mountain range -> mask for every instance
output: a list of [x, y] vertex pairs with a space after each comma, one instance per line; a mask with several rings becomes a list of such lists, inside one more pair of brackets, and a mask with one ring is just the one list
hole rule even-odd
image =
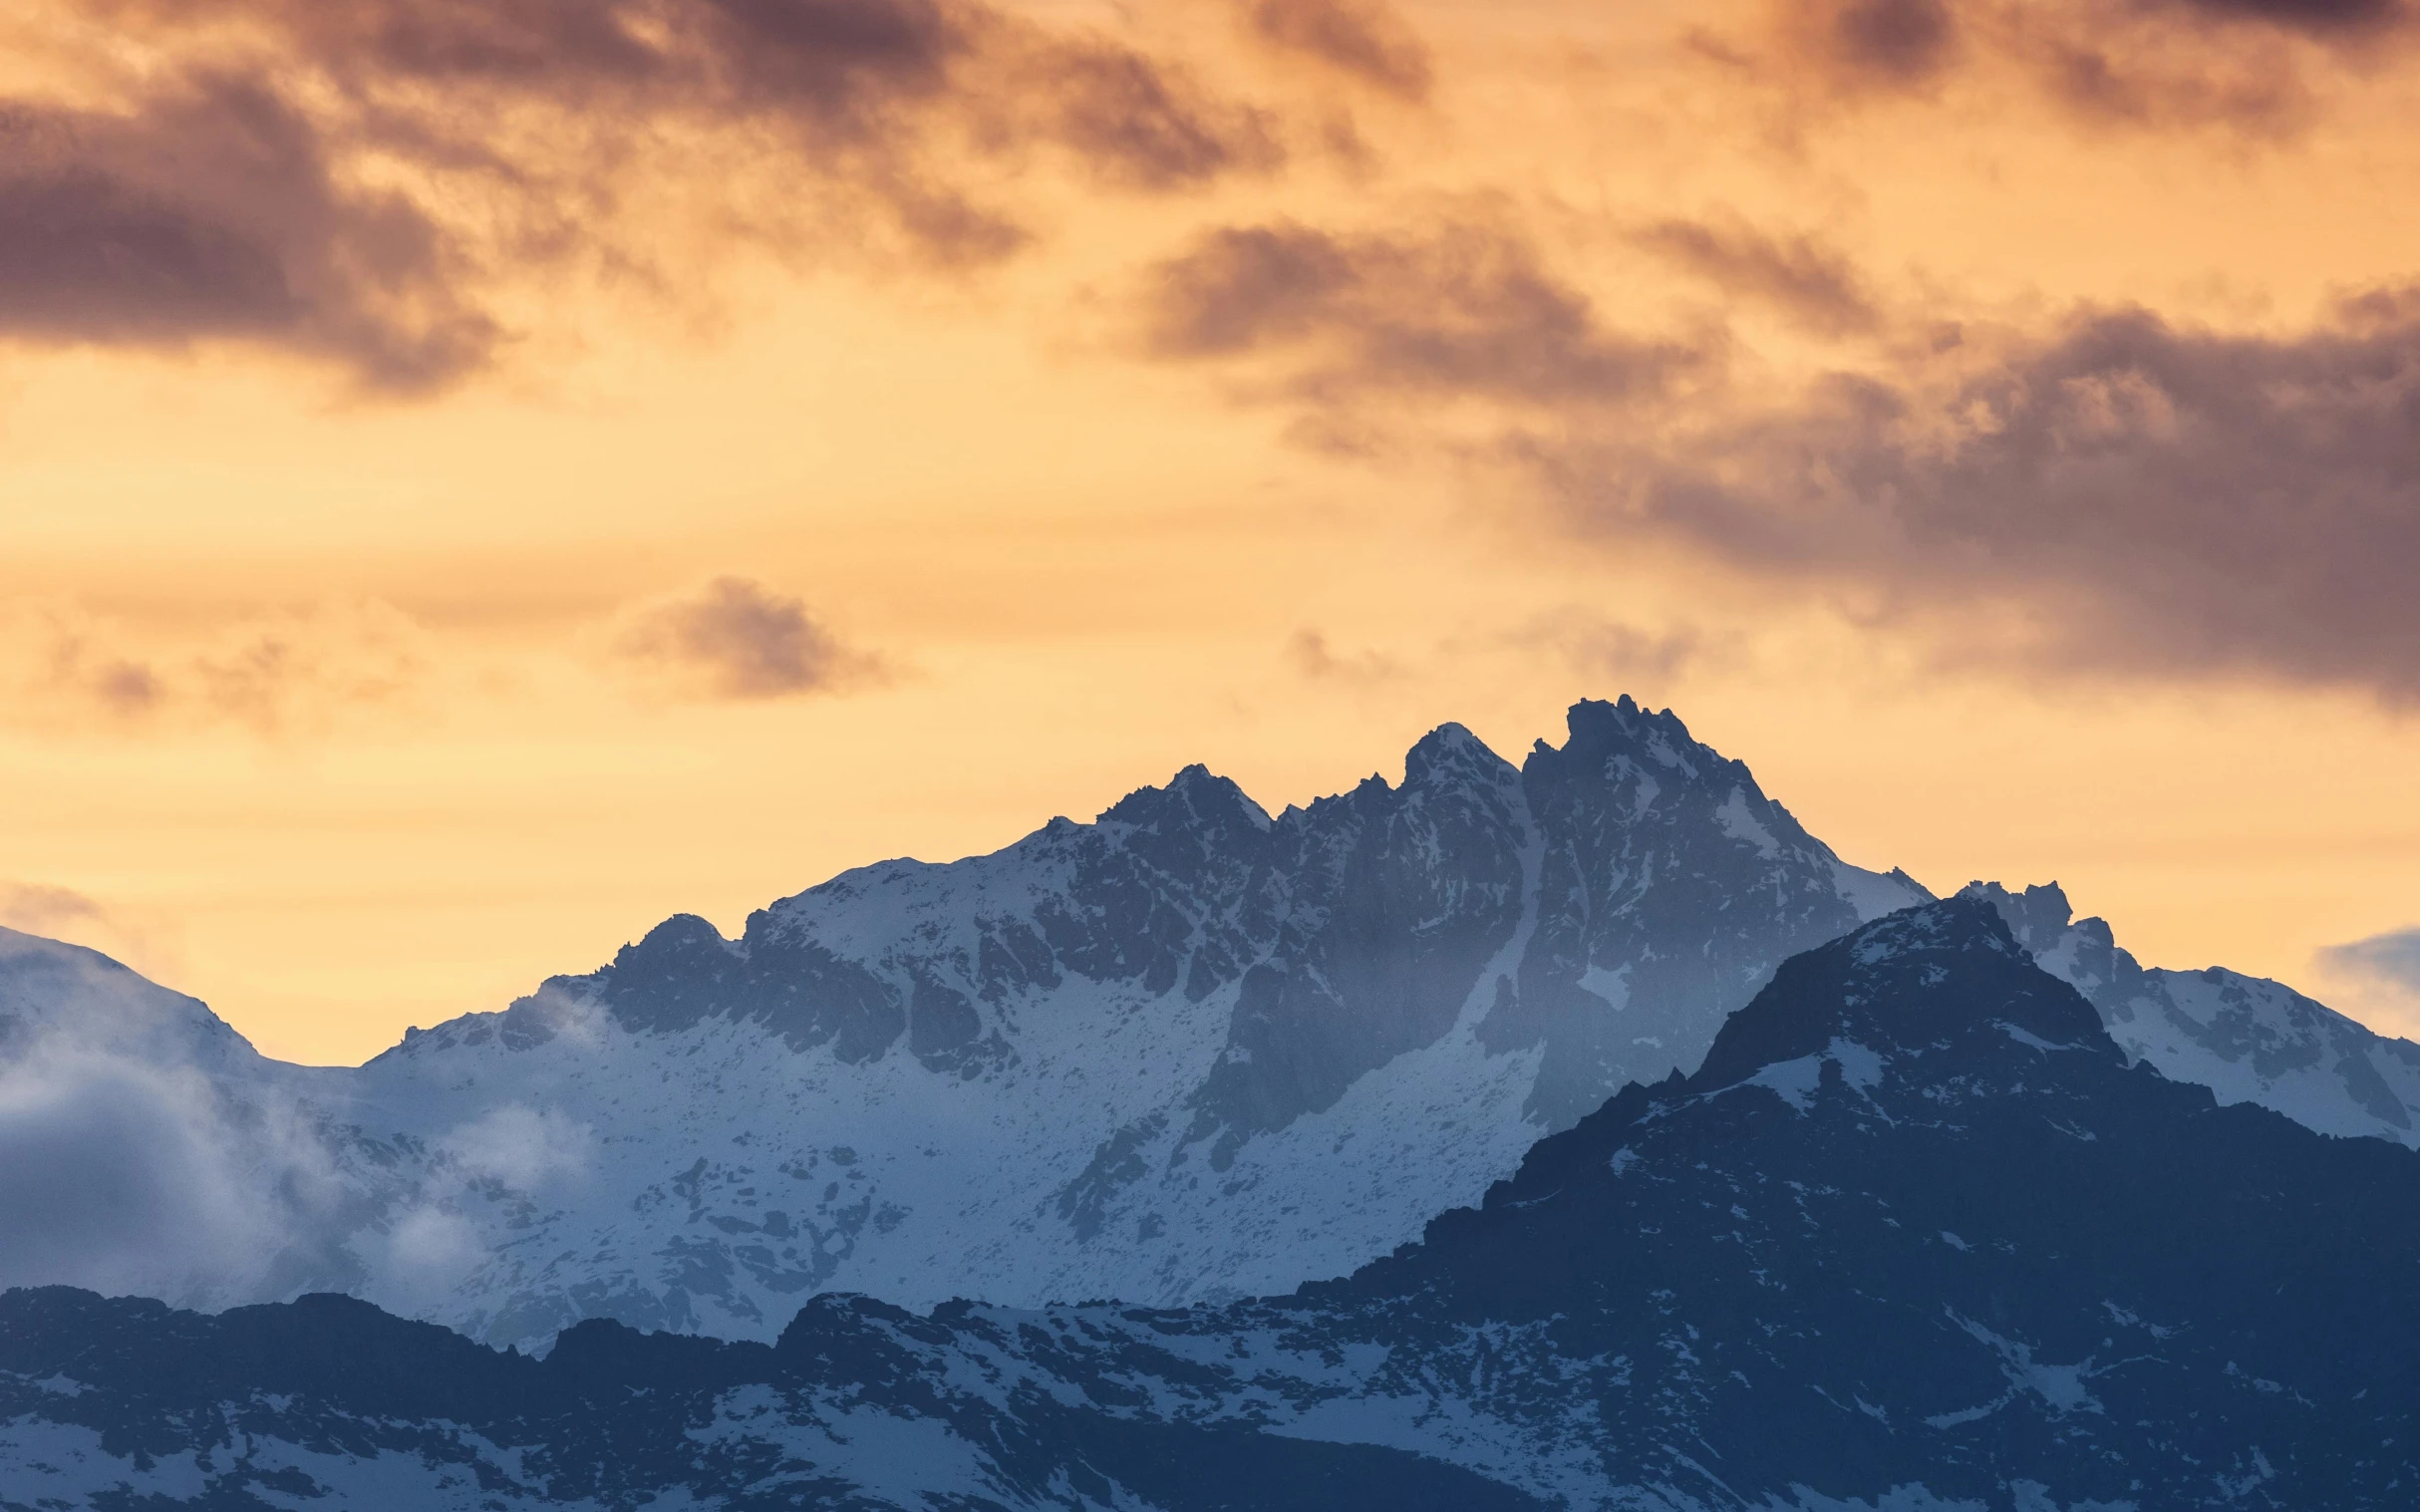
[[331, 1296], [204, 1316], [58, 1287], [0, 1296], [0, 1481], [12, 1506], [124, 1506], [1065, 1508], [1631, 1508], [1838, 1512], [2107, 1512], [2192, 1506], [2407, 1508], [2419, 1479], [2420, 1154], [2386, 1139], [2333, 1137], [2164, 1074], [2113, 1040], [2099, 1010], [2010, 931], [2006, 896], [1971, 895], [1908, 907], [1790, 959], [1722, 1026], [1695, 1071], [1631, 1086], [1527, 1151], [1516, 1171], [1382, 1259], [1284, 1295], [1167, 1310], [1108, 1303], [1027, 1309], [956, 1301], [921, 1313], [864, 1297], [816, 1297], [768, 1345], [643, 1333], [605, 1319], [573, 1325], [539, 1361]]
[[[0, 1281], [67, 1282], [210, 1309], [336, 1291], [496, 1344], [538, 1349], [584, 1319], [770, 1343], [809, 1296], [852, 1291], [920, 1311], [959, 1296], [1017, 1308], [1097, 1297], [1168, 1308], [1268, 1295], [1356, 1271], [1513, 1172], [1539, 1137], [1569, 1129], [1627, 1086], [1687, 1072], [1782, 960], [1931, 895], [1904, 874], [1851, 867], [1676, 718], [1624, 701], [1576, 705], [1563, 746], [1539, 744], [1516, 768], [1456, 725], [1435, 730], [1406, 755], [1403, 775], [1273, 815], [1200, 766], [1123, 798], [1089, 824], [1058, 819], [1001, 852], [941, 865], [897, 860], [847, 873], [753, 915], [736, 939], [689, 915], [667, 920], [595, 972], [551, 979], [506, 1010], [439, 1024], [358, 1068], [295, 1067], [261, 1058], [202, 1006], [73, 946], [0, 938], [0, 1087], [15, 1086], [0, 1143], [0, 1207], [27, 1217], [0, 1241]], [[2326, 1130], [2413, 1141], [2420, 1056], [2278, 986], [2229, 974], [2144, 971], [2056, 890], [1977, 887], [2028, 950], [2087, 995], [2127, 1057]]]

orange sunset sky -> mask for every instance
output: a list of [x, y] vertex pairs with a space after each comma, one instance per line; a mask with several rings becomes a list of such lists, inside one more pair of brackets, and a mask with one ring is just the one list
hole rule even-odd
[[1583, 695], [1667, 704], [1850, 859], [1929, 883], [2060, 881], [2147, 963], [2270, 974], [2396, 1034], [2420, 1028], [2392, 949], [2325, 954], [2420, 925], [2420, 22], [2397, 0], [1855, 0], [1698, 5], [1373, 0], [29, 0], [0, 21], [0, 922], [96, 945], [210, 1003], [269, 1054], [334, 1063], [596, 963], [673, 911], [719, 924], [864, 861], [981, 852], [1202, 760], [1274, 808], [1386, 772], [1424, 729], [1456, 719], [1514, 759]]

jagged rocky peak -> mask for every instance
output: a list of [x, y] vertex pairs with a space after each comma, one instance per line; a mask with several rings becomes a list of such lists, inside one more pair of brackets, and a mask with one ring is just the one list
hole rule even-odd
[[2074, 917], [2068, 895], [2056, 881], [2026, 886], [2021, 892], [2012, 891], [1996, 881], [1971, 881], [1957, 895], [1986, 901], [1998, 912], [2014, 938], [2029, 950], [2043, 950], [2055, 945]]
[[1441, 788], [1464, 785], [1496, 786], [1517, 777], [1517, 769], [1463, 725], [1448, 722], [1425, 734], [1405, 756], [1405, 787], [1410, 788]]
[[1165, 786], [1146, 786], [1128, 794], [1100, 814], [1096, 822], [1161, 833], [1183, 830], [1230, 830], [1266, 833], [1272, 824], [1269, 814], [1232, 779], [1211, 772], [1205, 764], [1195, 763], [1182, 768]]
[[2281, 983], [2213, 966], [2188, 972], [2144, 967], [2116, 942], [2109, 923], [2095, 916], [2075, 920], [2063, 890], [2054, 882], [2013, 891], [1996, 882], [1975, 881], [1960, 894], [1994, 907], [2042, 969], [2070, 983], [2092, 1003], [2116, 1043], [2131, 1060], [2148, 1062], [2171, 1079], [2209, 1085], [2224, 1102], [2249, 1101], [2271, 1107], [2322, 1133], [2377, 1136], [2420, 1146], [2420, 1045], [2381, 1035]]
[[2044, 1049], [2083, 1053], [2122, 1063], [2124, 1058], [2089, 1003], [2068, 984], [2038, 969], [1995, 907], [1981, 898], [1963, 896], [1902, 910], [1784, 963], [1769, 986], [1723, 1026], [1695, 1079], [1716, 1082], [1744, 1078], [1771, 1064], [1841, 1055], [1840, 1046], [1883, 1059], [1940, 1056], [1963, 1047], [2025, 1060]]

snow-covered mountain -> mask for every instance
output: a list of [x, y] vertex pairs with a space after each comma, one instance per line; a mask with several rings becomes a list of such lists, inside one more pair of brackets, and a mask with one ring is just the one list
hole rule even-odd
[[943, 865], [898, 860], [849, 873], [754, 915], [737, 941], [690, 916], [670, 920], [592, 975], [556, 979], [502, 1014], [473, 1016], [410, 1038], [352, 1078], [343, 1159], [393, 1205], [353, 1243], [364, 1265], [347, 1290], [496, 1341], [539, 1341], [582, 1317], [765, 1339], [812, 1292], [849, 1289], [915, 1307], [970, 1294], [1020, 1304], [1103, 1296], [1159, 1305], [1267, 1292], [1346, 1272], [1411, 1236], [1433, 1211], [1478, 1197], [1540, 1133], [1568, 1125], [1624, 1084], [1695, 1064], [1718, 1026], [1786, 956], [1923, 893], [1910, 882], [1849, 867], [1676, 719], [1624, 702], [1575, 707], [1563, 747], [1540, 745], [1517, 769], [1456, 725], [1433, 732], [1408, 753], [1400, 784], [1379, 780], [1274, 817], [1200, 766], [1122, 799], [1089, 825], [1059, 819], [1002, 852]]
[[[857, 1290], [916, 1307], [967, 1294], [1019, 1305], [1107, 1295], [1158, 1305], [1262, 1293], [1345, 1272], [1412, 1236], [1435, 1210], [1476, 1199], [1541, 1133], [1567, 1126], [1624, 1084], [1695, 1065], [1722, 1020], [1787, 956], [1926, 894], [1909, 879], [1849, 867], [1761, 791], [1746, 767], [1693, 741], [1678, 719], [1623, 701], [1575, 706], [1563, 746], [1538, 745], [1516, 769], [1457, 725], [1439, 728], [1409, 752], [1402, 775], [1273, 816], [1200, 766], [1120, 800], [1090, 824], [1059, 819], [1003, 851], [942, 865], [899, 860], [851, 872], [756, 913], [735, 941], [693, 916], [670, 919], [596, 973], [553, 979], [520, 1003], [417, 1034], [357, 1071], [309, 1071], [252, 1058], [226, 1076], [204, 1056], [178, 1063], [217, 1082], [231, 1162], [277, 1191], [246, 1219], [267, 1268], [144, 1291], [208, 1305], [323, 1286], [499, 1342], [539, 1343], [581, 1317], [765, 1339], [815, 1291]], [[180, 1000], [214, 1040], [233, 1040], [199, 1005]]]
[[1384, 1260], [1288, 1297], [1188, 1308], [943, 1306], [922, 1317], [862, 1298], [817, 1298], [769, 1346], [640, 1335], [609, 1321], [575, 1326], [543, 1361], [500, 1353], [338, 1297], [203, 1317], [62, 1289], [0, 1296], [0, 1485], [41, 1507], [332, 1505], [442, 1509], [678, 1505], [922, 1509], [1659, 1509], [1663, 1512], [2093, 1512], [2215, 1506], [2401, 1510], [2418, 1482], [2420, 1155], [2378, 1139], [2333, 1139], [2131, 1063], [2075, 989], [2036, 967], [1990, 906], [1963, 898], [1906, 910], [1792, 960], [1723, 1029], [1696, 1074], [1634, 1087], [1529, 1152], [1516, 1175]]
[[2042, 967], [2072, 983], [2095, 1005], [2114, 1040], [2131, 1059], [2147, 1061], [2171, 1079], [2211, 1086], [2223, 1103], [2250, 1102], [2275, 1109], [2322, 1133], [2377, 1136], [2420, 1147], [2420, 1044], [2381, 1035], [2280, 983], [2213, 966], [2196, 972], [2145, 968], [2115, 942], [2109, 924], [2097, 917], [2074, 919], [2069, 901], [2055, 882], [2013, 893], [1997, 884], [1976, 882], [1964, 891], [1991, 902]]
[[[448, 1022], [351, 1070], [268, 1061], [202, 1006], [77, 947], [0, 935], [0, 1282], [67, 1282], [211, 1308], [335, 1289], [492, 1341], [537, 1346], [581, 1318], [766, 1340], [810, 1294], [850, 1290], [921, 1308], [957, 1295], [1021, 1306], [1106, 1296], [1160, 1307], [1270, 1293], [1354, 1270], [1508, 1173], [1537, 1136], [1568, 1126], [1626, 1085], [1695, 1068], [1717, 1027], [1785, 957], [1927, 895], [1909, 878], [1851, 868], [1675, 718], [1624, 702], [1575, 706], [1563, 746], [1538, 745], [1516, 769], [1456, 725], [1431, 733], [1406, 756], [1404, 774], [1273, 816], [1200, 766], [1127, 796], [1089, 824], [1059, 819], [1001, 852], [941, 865], [899, 860], [848, 873], [755, 914], [735, 941], [693, 916], [670, 919], [595, 973], [553, 979], [506, 1011]], [[2279, 986], [2225, 974], [2145, 972], [2053, 889], [1984, 889], [2028, 946], [2090, 997], [2129, 1056], [2323, 1129], [2413, 1140], [2420, 1049], [2378, 1037]]]

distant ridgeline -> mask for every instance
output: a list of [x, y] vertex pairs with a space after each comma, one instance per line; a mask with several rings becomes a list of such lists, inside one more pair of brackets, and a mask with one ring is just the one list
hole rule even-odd
[[1510, 1172], [1537, 1136], [1570, 1125], [1625, 1084], [1695, 1066], [1720, 1024], [1786, 956], [1927, 895], [1909, 879], [1849, 867], [1763, 793], [1746, 767], [1693, 742], [1679, 720], [1623, 703], [1576, 706], [1564, 746], [1539, 745], [1516, 769], [1458, 726], [1441, 727], [1409, 752], [1399, 785], [1379, 779], [1274, 816], [1200, 766], [1125, 797], [1088, 825], [1058, 819], [1001, 852], [940, 865], [898, 860], [850, 872], [754, 915], [736, 941], [695, 917], [675, 917], [589, 976], [556, 978], [508, 1010], [441, 1024], [354, 1071], [266, 1062], [201, 1008], [84, 954], [23, 941], [17, 958], [56, 1033], [133, 1025], [111, 1054], [197, 1070], [216, 1098], [185, 1132], [104, 1131], [91, 1144], [223, 1150], [221, 1183], [251, 1192], [244, 1242], [195, 1267], [189, 1212], [149, 1222], [87, 1270], [0, 1273], [5, 1280], [69, 1280], [208, 1307], [340, 1290], [494, 1343], [538, 1347], [583, 1317], [769, 1341], [810, 1294], [846, 1289], [921, 1308], [963, 1294], [1019, 1305], [1101, 1296], [1160, 1306], [1268, 1293], [1353, 1271]]
[[59, 1288], [0, 1297], [0, 1504], [34, 1507], [372, 1507], [1322, 1508], [1995, 1509], [2411, 1508], [2420, 1480], [2420, 1155], [2392, 1141], [2330, 1137], [2131, 1060], [2085, 996], [2037, 964], [2002, 916], [2024, 900], [1981, 894], [1907, 908], [1790, 959], [1720, 1030], [1695, 1071], [1632, 1087], [1533, 1147], [1477, 1207], [1447, 1211], [1391, 1256], [1287, 1296], [1178, 1308], [949, 1304], [922, 1316], [862, 1297], [817, 1297], [769, 1345], [644, 1335], [610, 1321], [577, 1324], [539, 1361], [329, 1296], [205, 1317]]

